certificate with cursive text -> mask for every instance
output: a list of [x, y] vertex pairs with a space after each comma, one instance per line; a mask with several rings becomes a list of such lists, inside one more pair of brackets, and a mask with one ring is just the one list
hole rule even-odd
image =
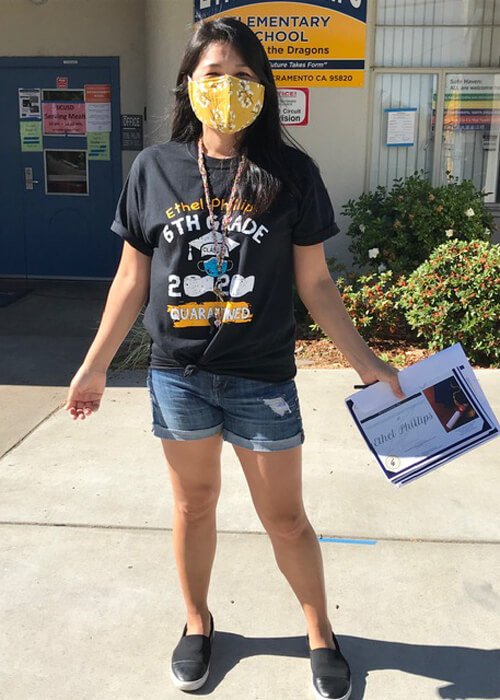
[[387, 383], [376, 383], [348, 397], [346, 404], [361, 434], [377, 462], [388, 479], [393, 483], [400, 486], [458, 457], [465, 452], [498, 435], [500, 427], [460, 344], [456, 344], [399, 372], [398, 377], [405, 396], [403, 400], [397, 399]]

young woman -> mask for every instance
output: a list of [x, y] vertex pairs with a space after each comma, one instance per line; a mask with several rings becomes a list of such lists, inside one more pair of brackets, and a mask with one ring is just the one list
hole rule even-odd
[[99, 329], [84, 361], [71, 383], [65, 407], [75, 420], [97, 412], [105, 386], [107, 367], [147, 300], [144, 323], [152, 339], [147, 382], [151, 398], [154, 434], [161, 439], [174, 494], [173, 546], [188, 619], [171, 659], [171, 679], [178, 688], [191, 691], [202, 686], [208, 677], [214, 622], [206, 600], [216, 545], [215, 511], [220, 488], [220, 453], [223, 439], [232, 443], [244, 471], [258, 515], [270, 537], [278, 565], [299, 600], [305, 616], [314, 690], [319, 698], [347, 699], [351, 691], [350, 671], [329, 622], [320, 545], [304, 510], [301, 489], [301, 448], [304, 438], [295, 381], [292, 280], [307, 308], [366, 383], [388, 382], [397, 396], [402, 397], [396, 370], [375, 356], [356, 331], [326, 266], [322, 242], [338, 232], [332, 206], [318, 169], [310, 157], [289, 143], [280, 126], [277, 93], [268, 59], [258, 39], [248, 27], [232, 17], [198, 24], [188, 44], [178, 74], [171, 141], [146, 148], [136, 157], [121, 193], [112, 230], [124, 239], [121, 261], [110, 289]]

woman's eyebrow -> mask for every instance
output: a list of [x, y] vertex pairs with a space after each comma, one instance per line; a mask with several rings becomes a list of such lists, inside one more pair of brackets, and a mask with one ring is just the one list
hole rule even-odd
[[[217, 63], [208, 63], [203, 65], [205, 65], [205, 67], [221, 67], [221, 64]], [[249, 66], [243, 63], [238, 63], [240, 64], [236, 64], [236, 67], [243, 67], [248, 69], [249, 70], [250, 70]]]

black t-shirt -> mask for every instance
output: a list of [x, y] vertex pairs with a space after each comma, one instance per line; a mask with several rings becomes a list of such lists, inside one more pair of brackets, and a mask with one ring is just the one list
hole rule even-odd
[[[197, 159], [197, 143], [170, 142], [146, 147], [135, 159], [122, 190], [111, 229], [144, 254], [152, 256], [150, 291], [144, 315], [144, 325], [151, 337], [149, 365], [154, 368], [177, 368], [191, 364], [210, 372], [274, 382], [290, 379], [297, 373], [294, 358], [295, 326], [293, 307], [293, 245], [318, 244], [339, 232], [331, 202], [317, 167], [309, 156], [292, 147], [286, 147], [285, 156], [299, 180], [302, 197], [297, 198], [283, 187], [265, 214], [253, 217], [252, 202], [236, 199], [226, 240], [223, 275], [218, 285], [230, 296], [224, 310], [224, 321], [217, 330], [213, 323], [213, 307], [220, 303], [212, 290], [217, 277], [215, 247]], [[215, 216], [220, 221], [225, 213], [239, 158], [220, 159], [205, 156]]]

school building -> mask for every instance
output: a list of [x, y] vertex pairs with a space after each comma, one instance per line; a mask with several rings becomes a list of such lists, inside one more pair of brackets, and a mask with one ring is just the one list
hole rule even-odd
[[424, 168], [434, 185], [446, 182], [446, 170], [490, 192], [486, 200], [499, 223], [500, 39], [500, 0], [310, 0], [306, 2], [258, 2], [254, 0], [0, 0], [0, 205], [0, 278], [111, 279], [116, 271], [122, 242], [110, 229], [118, 196], [132, 161], [143, 147], [169, 139], [169, 115], [178, 67], [194, 16], [222, 12], [244, 18], [264, 41], [280, 87], [283, 122], [318, 163], [333, 202], [341, 233], [326, 244], [327, 254], [349, 263], [347, 218], [340, 214], [343, 204], [364, 192]]

